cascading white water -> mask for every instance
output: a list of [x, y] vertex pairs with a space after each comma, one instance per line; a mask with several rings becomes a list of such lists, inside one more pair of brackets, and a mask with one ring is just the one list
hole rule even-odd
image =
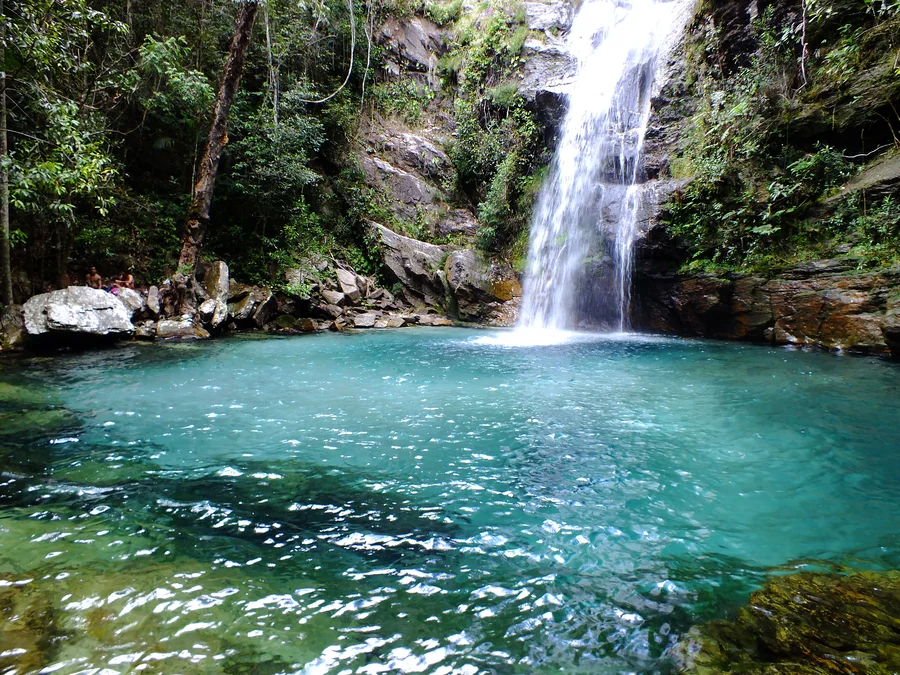
[[577, 300], [590, 268], [588, 256], [601, 253], [600, 267], [608, 270], [604, 288], [591, 296], [592, 323], [623, 331], [628, 327], [633, 246], [640, 203], [641, 154], [650, 112], [650, 99], [659, 60], [684, 24], [680, 19], [691, 0], [586, 0], [576, 15], [569, 39], [570, 51], [578, 59], [578, 74], [569, 98], [569, 105], [550, 175], [540, 194], [532, 224], [523, 300], [517, 329], [521, 332], [551, 332], [577, 328], [579, 310], [584, 313], [584, 302]]

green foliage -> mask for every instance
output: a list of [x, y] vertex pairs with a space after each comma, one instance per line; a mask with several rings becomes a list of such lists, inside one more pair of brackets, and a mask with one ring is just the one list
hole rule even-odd
[[803, 55], [801, 17], [768, 8], [752, 25], [756, 48], [747, 66], [727, 68], [720, 34], [704, 21], [696, 24], [687, 51], [691, 68], [689, 75], [703, 102], [690, 121], [690, 141], [671, 163], [675, 178], [691, 177], [690, 185], [668, 205], [663, 218], [690, 254], [685, 266], [693, 270], [766, 269], [810, 256], [829, 254], [829, 246], [847, 236], [874, 241], [874, 231], [862, 215], [842, 216], [843, 228], [822, 223], [829, 211], [822, 201], [856, 172], [856, 166], [843, 155], [851, 154], [825, 143], [794, 145], [790, 121], [815, 109], [822, 92], [838, 91], [854, 81], [874, 48], [868, 36], [881, 30], [886, 14], [878, 7], [856, 0], [807, 0], [810, 39], [822, 47]]
[[435, 97], [435, 92], [429, 87], [421, 85], [411, 78], [402, 80], [382, 82], [375, 86], [372, 91], [372, 97], [379, 112], [387, 116], [397, 117], [411, 127], [416, 127], [420, 125], [425, 108]]
[[449, 25], [459, 20], [463, 9], [463, 0], [450, 0], [449, 2], [438, 0], [431, 0], [425, 4], [425, 15], [439, 25], [444, 26]]

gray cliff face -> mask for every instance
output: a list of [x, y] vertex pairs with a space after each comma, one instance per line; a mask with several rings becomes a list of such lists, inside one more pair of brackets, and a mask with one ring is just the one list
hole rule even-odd
[[[434, 307], [461, 319], [510, 325], [516, 321], [520, 281], [508, 264], [490, 261], [476, 247], [476, 238], [483, 227], [474, 204], [459, 189], [459, 176], [448, 151], [456, 133], [453, 105], [455, 92], [437, 77], [438, 63], [454, 39], [451, 28], [441, 27], [421, 15], [404, 18], [392, 18], [374, 32], [376, 40], [385, 52], [382, 69], [377, 75], [379, 82], [413, 83], [424, 93], [421, 113], [415, 124], [373, 111], [363, 119], [357, 156], [366, 181], [390, 217], [375, 226], [388, 275], [403, 286], [406, 297], [411, 303]], [[529, 35], [522, 49], [521, 81], [517, 82], [521, 96], [547, 127], [546, 137], [552, 142], [553, 130], [562, 117], [566, 89], [576, 66], [565, 50], [565, 36], [571, 26], [575, 3], [569, 0], [536, 1], [523, 2]], [[406, 237], [404, 231], [423, 232], [423, 239], [454, 242], [452, 246], [431, 244]], [[480, 12], [478, 8], [466, 6], [463, 12]]]

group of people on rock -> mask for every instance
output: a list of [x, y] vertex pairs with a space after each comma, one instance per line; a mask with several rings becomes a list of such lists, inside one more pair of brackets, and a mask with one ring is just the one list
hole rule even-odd
[[85, 278], [85, 284], [89, 287], [106, 291], [116, 295], [121, 288], [135, 289], [135, 281], [134, 277], [129, 271], [125, 270], [121, 271], [120, 276], [111, 282], [104, 284], [103, 279], [98, 272], [96, 267], [91, 267], [90, 271]]

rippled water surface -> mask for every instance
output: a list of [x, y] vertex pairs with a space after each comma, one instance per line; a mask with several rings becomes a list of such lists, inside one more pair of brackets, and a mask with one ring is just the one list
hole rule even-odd
[[433, 329], [280, 339], [229, 339], [209, 343], [143, 346], [51, 359], [0, 362], [0, 602], [20, 608], [16, 621], [0, 628], [0, 665], [60, 673], [615, 673], [668, 672], [664, 650], [695, 623], [728, 615], [769, 575], [804, 566], [900, 567], [900, 368], [885, 361], [750, 346], [631, 337], [583, 339], [556, 346], [514, 347], [475, 331]]

